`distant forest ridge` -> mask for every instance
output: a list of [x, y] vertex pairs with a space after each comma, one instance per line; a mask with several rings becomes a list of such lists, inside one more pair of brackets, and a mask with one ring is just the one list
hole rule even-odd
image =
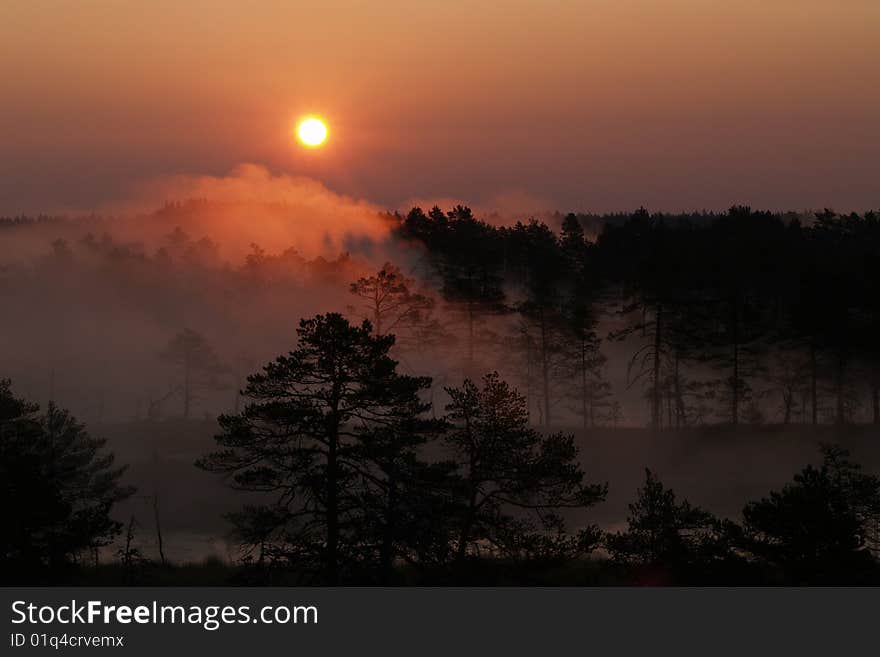
[[[576, 421], [586, 428], [632, 421], [635, 394], [647, 401], [647, 424], [656, 428], [680, 428], [711, 423], [880, 423], [880, 215], [873, 213], [840, 215], [828, 210], [806, 217], [733, 207], [725, 213], [651, 214], [644, 207], [628, 215], [562, 216], [558, 228], [537, 220], [499, 226], [477, 218], [468, 207], [413, 209], [405, 215], [385, 215], [391, 232], [367, 235], [397, 249], [363, 246], [357, 261], [344, 254], [335, 260], [303, 258], [293, 246], [275, 256], [254, 243], [243, 264], [230, 268], [219, 259], [211, 235], [198, 240], [179, 227], [190, 213], [222, 207], [206, 200], [166, 205], [160, 212], [163, 226], [176, 226], [153, 256], [111, 238], [88, 235], [76, 246], [55, 239], [49, 259], [39, 263], [51, 281], [61, 273], [69, 285], [88, 270], [95, 285], [114, 286], [129, 299], [133, 289], [151, 290], [136, 309], [171, 328], [178, 308], [189, 317], [198, 317], [198, 304], [212, 298], [210, 321], [200, 332], [231, 332], [223, 327], [264, 311], [242, 309], [270, 296], [275, 335], [289, 335], [291, 323], [281, 318], [293, 291], [300, 297], [320, 288], [314, 305], [373, 322], [377, 334], [395, 333], [397, 354], [415, 370], [437, 379], [436, 387], [497, 369], [526, 395], [534, 422], [545, 426]], [[215, 351], [253, 350], [240, 360], [254, 365], [264, 358], [255, 345], [279, 344], [254, 335]], [[10, 290], [18, 289], [25, 304], [36, 274], [13, 269], [5, 273]], [[4, 220], [7, 226], [62, 220], [40, 217]], [[584, 225], [589, 221], [603, 222], [595, 238]], [[244, 371], [239, 367], [229, 386], [236, 389]], [[58, 302], [70, 304], [73, 291]]]
[[[517, 220], [523, 221], [538, 220], [558, 229], [566, 216], [575, 216], [587, 234], [598, 235], [606, 225], [622, 226], [636, 213], [647, 211], [652, 217], [670, 226], [711, 223], [726, 215], [730, 211], [701, 210], [674, 212], [651, 211], [642, 207], [637, 210], [597, 213], [587, 211], [569, 212], [550, 210], [535, 212], [505, 213], [491, 211], [477, 217], [492, 225], [515, 224]], [[53, 213], [0, 215], [0, 228], [55, 223], [101, 221], [115, 218], [115, 215], [96, 212], [83, 213]], [[145, 213], [159, 216], [198, 209], [234, 205], [252, 205], [283, 208], [285, 204], [274, 202], [232, 201], [219, 201], [193, 198], [179, 201], [169, 201], [152, 213]], [[817, 217], [832, 214], [851, 217], [853, 213], [838, 213], [828, 208], [768, 212], [785, 223], [797, 221], [804, 225], [810, 225], [815, 222]], [[405, 218], [406, 213], [389, 210], [383, 214], [390, 220], [399, 222]], [[869, 209], [860, 214], [864, 216], [876, 214], [877, 210]]]

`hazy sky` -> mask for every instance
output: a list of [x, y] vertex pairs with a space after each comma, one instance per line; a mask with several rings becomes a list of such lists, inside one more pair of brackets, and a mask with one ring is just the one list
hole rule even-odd
[[[834, 207], [840, 210], [880, 207], [880, 3], [876, 0], [745, 0], [419, 1], [350, 2], [127, 0], [3, 0], [0, 4], [0, 214], [86, 208], [129, 196], [131, 187], [165, 174], [222, 175], [244, 162], [262, 164], [275, 174], [313, 177], [336, 191], [396, 208], [413, 199], [460, 198], [476, 204], [511, 203], [579, 210], [724, 208], [737, 201], [770, 208]], [[332, 135], [325, 149], [306, 152], [290, 136], [294, 119], [310, 111], [327, 117]]]

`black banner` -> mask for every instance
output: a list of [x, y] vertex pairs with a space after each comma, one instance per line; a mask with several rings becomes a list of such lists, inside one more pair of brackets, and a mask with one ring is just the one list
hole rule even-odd
[[213, 655], [253, 655], [264, 652], [313, 655], [372, 654], [537, 655], [575, 651], [579, 654], [644, 654], [648, 651], [670, 654], [792, 654], [796, 652], [837, 654], [876, 645], [875, 617], [878, 589], [664, 589], [502, 588], [480, 589], [283, 588], [271, 589], [223, 588], [2, 588], [4, 633], [0, 655], [22, 655], [64, 651], [98, 650], [128, 655], [189, 654], [197, 650]]

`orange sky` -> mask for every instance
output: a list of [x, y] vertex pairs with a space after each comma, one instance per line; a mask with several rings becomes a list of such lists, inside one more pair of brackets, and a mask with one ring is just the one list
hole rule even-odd
[[[4, 0], [0, 5], [0, 214], [98, 207], [104, 200], [124, 198], [130, 186], [168, 174], [222, 175], [244, 161], [264, 165], [276, 174], [312, 176], [338, 192], [397, 208], [412, 199], [459, 198], [478, 205], [503, 197], [565, 210], [626, 210], [642, 204], [654, 209], [723, 208], [737, 201], [775, 209], [831, 206], [841, 210], [880, 207], [880, 3], [875, 0], [653, 0], [374, 2], [213, 1], [123, 0], [88, 1]], [[320, 151], [298, 149], [289, 132], [296, 117], [313, 111], [329, 118], [332, 140]]]

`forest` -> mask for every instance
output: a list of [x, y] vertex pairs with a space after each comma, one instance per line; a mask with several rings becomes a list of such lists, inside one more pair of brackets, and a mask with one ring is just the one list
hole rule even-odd
[[[169, 204], [143, 220], [149, 231], [109, 217], [0, 218], [0, 296], [4, 310], [0, 350], [0, 437], [3, 505], [13, 517], [5, 524], [0, 578], [31, 583], [587, 584], [871, 584], [880, 577], [880, 214], [771, 213], [737, 205], [724, 213], [549, 215], [522, 222], [478, 217], [466, 206], [370, 216], [368, 230], [351, 227], [326, 249], [290, 244], [242, 244], [236, 231], [213, 235], [203, 217], [285, 215], [284, 207], [226, 207], [205, 200]], [[184, 541], [189, 513], [224, 518], [201, 529], [224, 540], [225, 556], [166, 556]], [[687, 498], [664, 481], [666, 469], [686, 484]], [[692, 491], [707, 491], [712, 510], [691, 501]], [[722, 480], [737, 491], [711, 491]]]

